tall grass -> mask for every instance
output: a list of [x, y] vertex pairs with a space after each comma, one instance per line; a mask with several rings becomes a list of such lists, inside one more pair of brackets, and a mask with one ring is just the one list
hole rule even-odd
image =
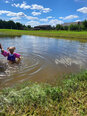
[[52, 86], [48, 84], [44, 84], [32, 83], [28, 82], [21, 84], [14, 86], [16, 87], [11, 88], [7, 88], [2, 90], [0, 94], [0, 116], [4, 115], [9, 116], [86, 116], [87, 114], [87, 71], [85, 71], [83, 72], [75, 75], [71, 75], [67, 77], [69, 78], [63, 81], [61, 86]]
[[18, 30], [4, 29], [0, 29], [0, 36], [3, 36], [1, 35], [6, 36], [13, 36], [11, 37], [15, 36], [28, 35], [40, 36], [45, 37], [51, 37], [60, 38], [64, 38], [74, 40], [87, 41], [87, 32], [86, 31], [82, 31], [78, 32], [79, 31], [55, 31], [57, 30], [51, 31], [53, 30], [48, 31], [40, 30], [36, 31], [34, 30], [30, 31], [26, 30]]

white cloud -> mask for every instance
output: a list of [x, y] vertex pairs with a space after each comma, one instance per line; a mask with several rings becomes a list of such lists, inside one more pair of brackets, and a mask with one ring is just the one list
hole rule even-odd
[[31, 25], [32, 27], [40, 25], [47, 25], [56, 26], [58, 24], [63, 24], [64, 22], [60, 20], [56, 19], [52, 19], [50, 20], [47, 18], [42, 18], [44, 19], [40, 19], [39, 21], [30, 21], [25, 24], [27, 25]]
[[6, 4], [10, 3], [10, 2], [6, 0], [5, 3], [8, 3]]
[[70, 15], [64, 18], [64, 20], [66, 20], [78, 18], [78, 16], [76, 15]]
[[51, 9], [49, 8], [44, 8], [43, 11], [45, 13], [47, 13], [51, 11]]
[[51, 9], [49, 8], [45, 8], [41, 5], [33, 4], [32, 6], [31, 4], [31, 9], [34, 10], [39, 10], [45, 13], [47, 13], [51, 11]]
[[0, 10], [0, 14], [3, 14], [11, 12], [12, 11]]
[[[12, 4], [12, 6], [17, 7], [24, 9], [25, 9], [38, 10], [44, 12], [42, 13], [47, 13], [51, 11], [51, 9], [49, 8], [45, 8], [41, 5], [35, 4], [29, 5], [28, 6], [26, 2], [24, 2], [21, 4], [18, 3], [18, 4], [13, 3], [15, 4]], [[40, 14], [40, 13], [39, 12], [39, 14]]]
[[38, 17], [27, 16], [25, 17], [29, 20], [38, 20]]
[[15, 4], [12, 4], [12, 6], [19, 7], [20, 7], [20, 6], [19, 2], [18, 4], [13, 3]]
[[59, 17], [59, 19], [64, 19], [64, 17]]
[[81, 22], [81, 20], [77, 20], [74, 22]]
[[13, 17], [9, 19], [13, 20], [17, 20], [22, 18], [19, 17]]
[[70, 16], [63, 17], [59, 17], [59, 19], [68, 20], [78, 18], [80, 17], [76, 15], [68, 15]]
[[45, 8], [41, 5], [33, 4], [31, 5], [31, 9], [36, 10], [41, 10]]
[[24, 2], [21, 4], [18, 3], [18, 4], [13, 3], [15, 4], [12, 4], [12, 6], [19, 7], [19, 8], [23, 8], [25, 11], [25, 9], [29, 9], [31, 6], [26, 4], [26, 2]]
[[48, 16], [47, 19], [49, 19], [54, 18], [52, 16]]
[[20, 6], [20, 8], [27, 9], [31, 8], [30, 7], [30, 5], [27, 5], [26, 2], [23, 2]]
[[48, 20], [48, 18], [43, 18], [45, 19], [40, 19], [41, 22], [47, 22]]
[[24, 17], [29, 20], [37, 20], [39, 18], [36, 17], [28, 16], [22, 12], [15, 13], [15, 12], [8, 11], [4, 10], [0, 10], [0, 15], [5, 14], [10, 17], [13, 17], [10, 19], [15, 19], [19, 18]]
[[33, 27], [41, 24], [39, 23], [41, 22], [35, 21], [30, 21], [25, 24], [27, 25], [31, 25]]
[[41, 12], [32, 12], [32, 15], [35, 16], [41, 15]]
[[76, 10], [79, 12], [86, 14], [87, 12], [87, 7], [83, 7], [79, 9]]
[[18, 11], [17, 16], [21, 17], [25, 17], [26, 16], [23, 12], [19, 12]]
[[56, 26], [58, 24], [63, 24], [64, 22], [60, 20], [56, 19], [53, 19], [49, 21], [49, 24], [53, 26]]
[[23, 12], [13, 13], [15, 12], [11, 12], [7, 13], [7, 16], [14, 16], [21, 17], [25, 17], [26, 16]]
[[40, 19], [41, 22], [48, 22], [51, 18], [51, 20], [55, 18], [51, 16], [48, 16], [48, 17]]
[[9, 13], [3, 13], [8, 15], [6, 16], [17, 16], [17, 13], [11, 12], [7, 12]]

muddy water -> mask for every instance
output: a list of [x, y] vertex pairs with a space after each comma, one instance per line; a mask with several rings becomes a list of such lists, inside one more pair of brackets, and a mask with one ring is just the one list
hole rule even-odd
[[87, 43], [81, 43], [77, 41], [66, 40], [62, 39], [49, 38], [43, 37], [27, 36], [23, 36], [21, 37], [16, 37], [12, 39], [11, 37], [0, 38], [0, 43], [2, 43], [3, 47], [5, 50], [10, 46], [14, 46], [16, 47], [16, 51], [14, 52], [20, 53], [22, 57], [20, 64], [9, 64], [6, 59], [6, 58], [1, 55], [0, 56], [0, 88], [6, 87], [7, 86], [11, 86], [17, 83], [30, 80], [30, 81], [39, 82], [45, 82], [54, 83], [57, 81], [55, 80], [60, 80], [63, 78], [62, 75], [66, 74], [79, 72], [79, 71], [87, 68]]

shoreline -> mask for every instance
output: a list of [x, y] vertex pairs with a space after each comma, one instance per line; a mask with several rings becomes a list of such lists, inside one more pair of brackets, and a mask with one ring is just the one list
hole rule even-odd
[[0, 29], [0, 33], [2, 33], [0, 36], [3, 37], [7, 37], [5, 36], [9, 37], [13, 37], [18, 36], [19, 37], [23, 35], [30, 35], [35, 36], [46, 37], [50, 37], [60, 39], [77, 40], [75, 41], [78, 41], [87, 42], [87, 32], [85, 31], [78, 31], [80, 32], [74, 31], [62, 31], [50, 30], [48, 31], [44, 30], [46, 31], [42, 30], [36, 30], [38, 31], [34, 30], [19, 30], [5, 29]]

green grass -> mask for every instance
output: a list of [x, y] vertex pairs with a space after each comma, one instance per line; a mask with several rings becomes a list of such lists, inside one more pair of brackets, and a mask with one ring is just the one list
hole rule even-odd
[[29, 82], [22, 84], [17, 85], [12, 88], [8, 88], [4, 89], [0, 92], [0, 116], [86, 116], [87, 114], [87, 71], [84, 71], [80, 73], [75, 75], [69, 75], [67, 79], [62, 82], [62, 85], [58, 86], [52, 86], [47, 84], [29, 83]]
[[0, 29], [0, 33], [2, 33], [2, 36], [13, 36], [11, 37], [15, 36], [28, 35], [40, 36], [45, 37], [51, 37], [60, 38], [64, 38], [73, 40], [86, 41], [87, 41], [87, 32], [85, 31], [76, 32], [78, 31], [55, 31], [57, 30], [51, 31], [53, 30], [49, 31], [39, 30], [38, 31], [32, 30], [33, 31], [23, 30], [18, 30], [4, 29]]

